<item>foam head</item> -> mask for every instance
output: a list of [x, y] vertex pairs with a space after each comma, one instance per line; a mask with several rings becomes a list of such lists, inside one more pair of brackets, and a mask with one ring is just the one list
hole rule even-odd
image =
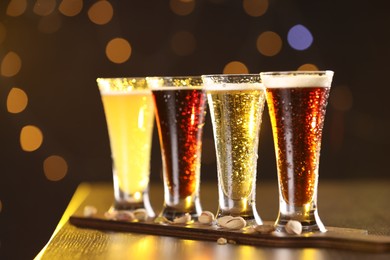
[[211, 91], [227, 91], [246, 90], [263, 89], [260, 78], [259, 74], [219, 74], [215, 75], [202, 75], [202, 77], [206, 90]]
[[122, 77], [124, 78], [97, 78], [97, 82], [99, 89], [101, 95], [115, 95], [136, 94], [146, 94], [151, 93], [146, 81], [145, 78], [138, 77], [130, 78]]
[[283, 72], [268, 72], [260, 73], [261, 78], [263, 83], [266, 88], [293, 88], [316, 87], [330, 87], [332, 80], [334, 72], [332, 71], [287, 71]]

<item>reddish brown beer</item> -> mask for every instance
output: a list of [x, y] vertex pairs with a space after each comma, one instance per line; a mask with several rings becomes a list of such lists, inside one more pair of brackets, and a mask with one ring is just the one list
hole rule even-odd
[[323, 125], [330, 88], [328, 87], [306, 87], [302, 88], [267, 88], [267, 98], [270, 116], [273, 127], [273, 131], [281, 193], [284, 199], [288, 204], [301, 205], [309, 203], [313, 200], [316, 189], [318, 178], [318, 171], [321, 143]]
[[164, 90], [153, 90], [154, 102], [155, 100], [157, 126], [158, 126], [161, 148], [164, 159], [164, 177], [171, 195], [178, 194], [182, 200], [198, 191], [199, 181], [200, 176], [199, 173], [201, 160], [202, 131], [204, 123], [206, 101], [206, 95], [204, 90], [200, 89], [170, 88], [173, 90], [162, 89]]
[[285, 71], [283, 72], [268, 72], [260, 73], [262, 81], [266, 89], [266, 97], [272, 125], [276, 157], [279, 186], [279, 214], [275, 223], [276, 231], [286, 232], [285, 226], [291, 220], [299, 221], [302, 226], [302, 232], [314, 232], [318, 231], [325, 232], [326, 228], [319, 217], [317, 203], [318, 172], [322, 133], [327, 103], [334, 71]]
[[177, 77], [147, 77], [147, 82], [151, 87], [155, 105], [155, 111], [157, 126], [159, 134], [163, 171], [164, 197], [164, 204], [159, 216], [174, 221], [177, 217], [181, 217], [186, 214], [190, 214], [192, 220], [196, 220], [202, 211], [199, 195], [202, 139], [202, 134], [206, 111], [207, 100], [201, 77], [185, 77], [179, 76]]

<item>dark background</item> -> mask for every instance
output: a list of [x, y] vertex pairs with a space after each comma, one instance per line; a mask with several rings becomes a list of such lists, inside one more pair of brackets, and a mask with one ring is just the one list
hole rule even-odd
[[[81, 12], [73, 17], [61, 16], [61, 27], [54, 33], [42, 33], [37, 28], [42, 17], [33, 13], [33, 1], [29, 1], [25, 12], [17, 17], [7, 16], [6, 11], [9, 1], [1, 0], [0, 5], [0, 21], [7, 30], [5, 40], [0, 43], [0, 61], [8, 51], [15, 51], [22, 59], [22, 70], [13, 77], [0, 76], [0, 143], [1, 147], [0, 180], [0, 257], [13, 255], [13, 259], [34, 257], [47, 242], [78, 184], [84, 181], [111, 181], [111, 164], [109, 143], [101, 101], [95, 81], [97, 77], [168, 75], [193, 75], [222, 73], [225, 65], [234, 60], [243, 62], [251, 73], [275, 70], [295, 70], [304, 63], [313, 63], [320, 69], [330, 69], [336, 71], [325, 123], [320, 165], [321, 179], [387, 178], [388, 173], [390, 118], [388, 104], [390, 60], [390, 10], [386, 1], [314, 1], [270, 0], [267, 12], [259, 17], [251, 17], [244, 12], [241, 1], [217, 0], [198, 0], [192, 13], [183, 17], [173, 13], [167, 1], [110, 1], [114, 10], [114, 18], [106, 25], [97, 25], [89, 20], [87, 14], [89, 7], [96, 1], [85, 1]], [[258, 182], [276, 179], [275, 159], [268, 115], [265, 111], [260, 138], [258, 169]], [[210, 118], [208, 114], [204, 134], [202, 181], [216, 181], [215, 155]], [[131, 43], [133, 53], [127, 62], [117, 65], [106, 58], [105, 49], [107, 42], [114, 37], [123, 37]], [[283, 44], [281, 51], [273, 57], [262, 56], [256, 49], [256, 39], [262, 31], [275, 31], [281, 36]], [[287, 42], [287, 31], [296, 24], [304, 24], [313, 35], [314, 43], [304, 51], [293, 50]], [[69, 166], [65, 178], [55, 182], [46, 179], [42, 166], [44, 159], [51, 154], [61, 155]], [[45, 137], [42, 145], [37, 151], [25, 152], [20, 147], [20, 129], [27, 124], [38, 126]], [[178, 30], [190, 31], [196, 39], [196, 47], [190, 55], [181, 56], [174, 53], [170, 46], [170, 38]], [[12, 114], [7, 111], [6, 103], [9, 90], [16, 85], [28, 94], [28, 106], [22, 113]], [[152, 182], [160, 182], [161, 161], [157, 134], [155, 130], [152, 157]]]

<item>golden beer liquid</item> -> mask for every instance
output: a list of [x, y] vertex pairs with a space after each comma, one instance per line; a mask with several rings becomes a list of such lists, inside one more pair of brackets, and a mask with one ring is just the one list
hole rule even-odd
[[150, 168], [150, 161], [151, 143], [154, 119], [153, 103], [153, 99], [150, 91], [144, 90], [130, 91], [132, 92], [110, 94], [104, 93], [102, 97], [110, 138], [111, 148], [114, 166], [114, 178], [117, 178], [119, 186], [122, 192], [133, 195], [137, 192], [141, 193], [146, 190], [149, 182]]
[[265, 93], [262, 89], [248, 90], [211, 90], [207, 91], [211, 114], [213, 121], [213, 126], [218, 162], [218, 175], [224, 194], [228, 197], [234, 200], [239, 200], [247, 198], [251, 195], [253, 187], [253, 183], [256, 179], [256, 173], [258, 153], [258, 132], [261, 122], [261, 117], [264, 106]]
[[273, 132], [277, 160], [277, 164], [281, 194], [286, 202], [291, 205], [302, 206], [313, 201], [318, 181], [318, 169], [321, 145], [322, 131], [330, 88], [328, 87], [303, 87], [301, 88], [269, 88], [266, 90], [267, 96], [267, 100]]

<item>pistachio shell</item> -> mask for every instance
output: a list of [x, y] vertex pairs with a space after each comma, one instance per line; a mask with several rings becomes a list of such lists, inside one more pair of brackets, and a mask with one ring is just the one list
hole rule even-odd
[[178, 224], [185, 224], [191, 221], [191, 215], [189, 213], [185, 213], [183, 216], [175, 218], [173, 221], [173, 223]]
[[288, 234], [293, 234], [298, 235], [302, 233], [302, 225], [299, 221], [293, 220], [289, 220], [285, 226], [285, 229]]
[[133, 212], [135, 219], [137, 219], [139, 221], [146, 221], [148, 217], [147, 211], [143, 208], [140, 208], [133, 211]]
[[217, 219], [217, 224], [220, 226], [224, 227], [227, 221], [231, 220], [233, 217], [229, 215], [228, 216], [224, 216]]
[[130, 211], [122, 210], [118, 211], [114, 210], [115, 211], [109, 211], [105, 213], [105, 217], [108, 219], [112, 220], [127, 221], [132, 221], [135, 219], [134, 214]]
[[263, 224], [265, 225], [259, 225], [255, 226], [255, 230], [259, 233], [264, 234], [269, 234], [275, 230], [275, 227], [272, 225], [267, 225]]
[[203, 211], [199, 217], [198, 218], [198, 222], [199, 222], [203, 224], [207, 224], [209, 225], [213, 223], [214, 219], [214, 214], [212, 212], [208, 211]]
[[85, 217], [91, 217], [97, 214], [97, 208], [93, 206], [88, 205], [84, 207], [84, 209], [83, 213]]
[[223, 245], [227, 244], [227, 239], [222, 237], [220, 238], [218, 238], [217, 242], [219, 245]]
[[227, 221], [224, 225], [224, 227], [231, 229], [237, 230], [240, 229], [244, 228], [246, 225], [246, 221], [241, 217], [235, 217]]

